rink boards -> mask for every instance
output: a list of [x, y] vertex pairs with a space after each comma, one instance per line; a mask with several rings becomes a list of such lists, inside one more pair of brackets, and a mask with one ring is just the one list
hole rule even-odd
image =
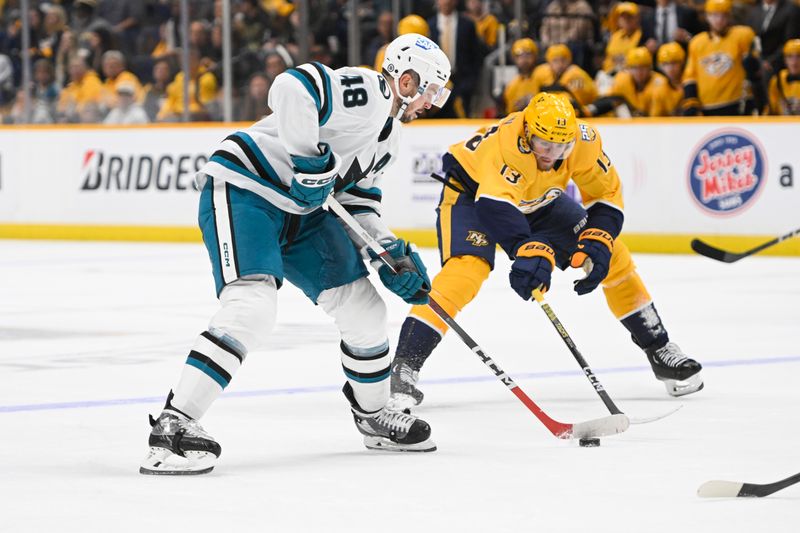
[[[200, 237], [196, 224], [197, 191], [193, 188], [193, 177], [219, 141], [245, 123], [127, 127], [78, 126], [66, 127], [0, 127], [0, 238], [22, 238], [169, 241], [197, 241]], [[626, 206], [625, 239], [636, 252], [688, 252], [691, 238], [701, 236], [726, 247], [744, 249], [800, 226], [796, 211], [800, 198], [794, 174], [800, 165], [800, 121], [793, 118], [666, 119], [598, 120], [592, 123], [601, 132], [605, 151], [622, 179]], [[397, 160], [387, 170], [383, 184], [385, 217], [393, 228], [422, 245], [435, 246], [435, 209], [442, 186], [429, 175], [440, 170], [441, 156], [450, 144], [468, 139], [488, 121], [422, 121], [406, 126]], [[769, 250], [781, 255], [800, 255], [800, 241], [793, 239]], [[592, 138], [595, 130], [585, 127], [580, 134]]]

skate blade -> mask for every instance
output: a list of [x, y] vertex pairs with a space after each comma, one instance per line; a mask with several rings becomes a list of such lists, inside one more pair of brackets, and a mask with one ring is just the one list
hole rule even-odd
[[682, 381], [667, 379], [661, 380], [664, 384], [668, 393], [674, 397], [680, 397], [700, 391], [705, 387], [699, 372], [686, 380]]
[[413, 452], [431, 452], [437, 449], [436, 445], [432, 440], [428, 439], [422, 442], [413, 444], [402, 444], [394, 442], [389, 439], [384, 437], [368, 436], [364, 436], [364, 444], [368, 449], [384, 451]]
[[151, 447], [147, 455], [140, 465], [139, 474], [152, 475], [199, 475], [208, 473], [212, 471], [215, 465], [217, 457], [213, 454], [208, 452], [187, 452], [187, 456], [183, 457], [173, 453], [168, 449], [157, 447]]
[[417, 406], [421, 403], [412, 396], [404, 393], [393, 393], [390, 397], [386, 404], [386, 408], [393, 411], [402, 411]]

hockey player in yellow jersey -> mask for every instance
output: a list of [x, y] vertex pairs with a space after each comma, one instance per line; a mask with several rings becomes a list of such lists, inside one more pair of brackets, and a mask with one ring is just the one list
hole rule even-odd
[[[438, 209], [437, 230], [443, 267], [432, 283], [432, 296], [453, 317], [474, 298], [493, 268], [497, 244], [513, 259], [509, 279], [512, 290], [527, 301], [535, 288], [549, 289], [553, 269], [588, 267], [588, 275], [575, 283], [575, 290], [580, 296], [591, 292], [601, 284], [609, 307], [646, 355], [657, 378], [665, 383], [670, 394], [677, 396], [701, 390], [700, 364], [682, 353], [679, 347], [671, 341], [633, 262], [631, 254], [619, 236], [623, 223], [623, 201], [620, 179], [602, 144], [600, 136], [592, 126], [576, 119], [573, 108], [564, 96], [539, 92], [522, 113], [514, 113], [494, 125], [480, 129], [466, 141], [452, 145], [443, 158], [445, 184]], [[428, 306], [414, 306], [403, 324], [392, 367], [390, 404], [399, 410], [420, 403], [424, 394], [416, 387], [421, 367], [446, 332], [447, 326]], [[583, 206], [565, 194], [568, 181], [573, 180], [581, 194]]]
[[537, 90], [532, 75], [538, 52], [538, 48], [533, 40], [529, 38], [522, 38], [513, 43], [511, 53], [518, 70], [518, 75], [510, 81], [504, 90], [503, 97], [506, 114], [523, 110]]
[[685, 52], [679, 43], [675, 42], [670, 42], [660, 46], [656, 54], [658, 69], [664, 74], [668, 81], [668, 85], [664, 88], [662, 93], [659, 98], [661, 108], [664, 110], [659, 114], [666, 116], [679, 114], [680, 110], [680, 105], [684, 96], [682, 81], [683, 77], [682, 75], [685, 61]]
[[565, 44], [556, 44], [549, 46], [545, 53], [546, 62], [536, 67], [533, 72], [533, 77], [535, 90], [534, 94], [542, 91], [553, 92], [565, 92], [573, 101], [573, 106], [586, 106], [592, 103], [598, 96], [594, 81], [588, 73], [578, 66], [572, 63], [572, 55], [570, 49]]
[[620, 2], [614, 6], [612, 14], [616, 19], [618, 28], [611, 35], [605, 49], [605, 57], [601, 69], [607, 74], [612, 75], [624, 69], [626, 55], [629, 50], [644, 44], [647, 39], [642, 30], [640, 20], [640, 13], [638, 5], [632, 2]]
[[786, 42], [783, 48], [783, 57], [787, 68], [782, 70], [771, 79], [769, 89], [769, 113], [773, 115], [800, 115], [800, 39], [793, 39]]
[[759, 51], [754, 31], [748, 26], [732, 25], [732, 0], [706, 0], [705, 8], [710, 30], [697, 35], [689, 42], [687, 63], [684, 73], [684, 115], [710, 115], [715, 116], [752, 114], [753, 109], [760, 109], [765, 100], [761, 85]]
[[626, 55], [626, 69], [615, 76], [609, 95], [621, 99], [627, 106], [633, 116], [660, 116], [666, 112], [660, 100], [669, 83], [665, 76], [652, 70], [652, 56], [646, 47], [637, 47], [628, 51]]

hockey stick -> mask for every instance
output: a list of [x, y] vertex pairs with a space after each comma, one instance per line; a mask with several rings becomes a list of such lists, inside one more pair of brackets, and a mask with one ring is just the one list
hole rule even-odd
[[[483, 362], [492, 372], [545, 426], [555, 436], [561, 439], [590, 438], [618, 434], [627, 430], [630, 422], [625, 414], [616, 414], [596, 419], [575, 423], [567, 423], [556, 421], [545, 413], [483, 350], [429, 294], [429, 306]], [[394, 271], [394, 261], [391, 256], [333, 197], [328, 197], [327, 205], [350, 229], [356, 233], [379, 258], [382, 262]]]
[[[624, 414], [615, 404], [598, 379], [578, 349], [576, 345], [548, 303], [545, 302], [543, 293], [537, 288], [532, 291], [533, 296], [557, 331], [599, 396], [609, 411], [613, 415], [620, 414]], [[678, 407], [663, 414], [645, 418], [629, 418], [631, 424], [643, 424], [653, 422], [664, 418], [678, 411], [683, 405], [679, 405]]]
[[762, 497], [767, 496], [792, 485], [800, 482], [800, 472], [783, 480], [767, 484], [753, 484], [749, 483], [714, 480], [706, 482], [700, 486], [697, 492], [699, 497]]
[[698, 238], [691, 241], [691, 247], [695, 252], [699, 254], [721, 262], [732, 263], [759, 252], [794, 236], [800, 234], [800, 228], [789, 233], [771, 240], [744, 252], [738, 253], [726, 251], [706, 243]]

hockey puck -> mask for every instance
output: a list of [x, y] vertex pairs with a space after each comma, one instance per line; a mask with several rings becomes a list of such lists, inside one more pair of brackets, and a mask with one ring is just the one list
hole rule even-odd
[[600, 445], [600, 439], [598, 438], [583, 438], [579, 439], [579, 445], [582, 447], [599, 447]]

